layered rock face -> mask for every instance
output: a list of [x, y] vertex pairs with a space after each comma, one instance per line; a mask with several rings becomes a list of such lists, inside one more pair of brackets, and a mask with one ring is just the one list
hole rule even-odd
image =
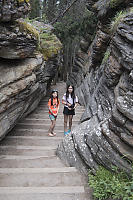
[[[54, 39], [58, 45], [58, 52], [56, 49], [56, 53], [52, 52], [50, 56], [44, 58], [45, 54], [43, 55], [37, 50], [39, 45], [40, 32], [30, 24], [21, 19], [17, 19], [21, 16], [22, 18], [29, 10], [29, 6], [28, 1], [1, 1], [0, 8], [1, 15], [0, 22], [0, 62], [0, 140], [14, 127], [18, 120], [22, 118], [28, 114], [36, 108], [38, 104], [42, 97], [46, 95], [48, 87], [50, 83], [56, 74], [58, 67], [58, 60], [59, 62], [58, 54], [61, 44], [58, 39], [54, 35]], [[41, 40], [45, 46], [46, 42], [42, 38]], [[49, 46], [52, 45], [52, 38], [51, 40], [51, 44], [49, 40]], [[43, 30], [43, 23], [40, 30]], [[45, 27], [45, 34], [47, 34], [47, 31]], [[50, 35], [50, 28], [48, 32]], [[46, 50], [49, 50], [48, 46]], [[7, 12], [4, 11], [7, 9]]]
[[25, 16], [30, 11], [30, 7], [29, 0], [0, 0], [0, 22], [6, 22], [13, 21], [17, 19]]
[[[126, 171], [129, 175], [131, 171], [131, 164], [133, 160], [133, 14], [132, 9], [128, 9], [119, 22], [116, 30], [110, 34], [105, 27], [106, 23], [102, 16], [107, 17], [108, 10], [100, 10], [98, 6], [98, 13], [100, 16], [100, 20], [98, 24], [98, 29], [95, 37], [87, 52], [88, 54], [88, 58], [81, 57], [85, 64], [80, 63], [76, 69], [76, 63], [73, 69], [73, 74], [70, 75], [69, 80], [71, 83], [75, 85], [78, 97], [81, 104], [85, 105], [86, 110], [82, 117], [80, 125], [73, 130], [71, 134], [67, 136], [59, 146], [57, 152], [60, 158], [66, 163], [72, 166], [75, 166], [85, 173], [88, 173], [88, 169], [91, 169], [94, 174], [99, 165], [101, 165], [111, 170], [113, 165], [118, 167], [120, 169]], [[72, 79], [77, 70], [78, 76], [77, 74], [78, 79]], [[131, 2], [131, 1], [125, 1], [127, 8]], [[114, 12], [119, 8], [119, 4], [115, 7]], [[100, 5], [101, 1], [97, 2], [97, 6]], [[106, 9], [111, 9], [108, 6]]]
[[[38, 41], [37, 35], [37, 31], [29, 25], [27, 25], [31, 27], [31, 30], [30, 32], [30, 28], [25, 27], [24, 28], [24, 24], [20, 21], [18, 19], [18, 22], [12, 23], [8, 22], [0, 25], [0, 57], [10, 59], [21, 59], [26, 58], [33, 54], [37, 47]], [[35, 31], [32, 32], [32, 29], [33, 30]], [[29, 31], [28, 29], [29, 28]]]

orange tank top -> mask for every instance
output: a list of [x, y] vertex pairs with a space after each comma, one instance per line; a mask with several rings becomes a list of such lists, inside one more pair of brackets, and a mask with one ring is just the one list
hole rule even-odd
[[[58, 108], [58, 107], [60, 103], [59, 98], [58, 101], [59, 101], [57, 104], [57, 98], [53, 98], [53, 105], [51, 105], [51, 97], [48, 102], [49, 114], [50, 114], [54, 113], [52, 114], [57, 114]], [[50, 112], [50, 110], [51, 110], [51, 111]], [[52, 113], [51, 112], [52, 110]]]

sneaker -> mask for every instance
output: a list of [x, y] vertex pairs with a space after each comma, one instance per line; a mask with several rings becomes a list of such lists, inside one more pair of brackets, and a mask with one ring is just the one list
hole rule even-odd
[[65, 137], [68, 133], [69, 132], [65, 132], [64, 130], [64, 135]]
[[69, 128], [67, 132], [70, 133], [71, 131]]

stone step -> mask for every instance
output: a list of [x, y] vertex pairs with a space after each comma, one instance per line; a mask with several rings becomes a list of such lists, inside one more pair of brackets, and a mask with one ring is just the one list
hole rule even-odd
[[56, 150], [57, 146], [53, 145], [55, 146], [29, 146], [15, 145], [16, 146], [12, 145], [7, 145], [3, 146], [5, 145], [0, 145], [0, 149], [5, 149], [9, 148], [13, 149], [14, 147], [14, 149], [23, 150], [42, 150], [47, 151], [52, 150]]
[[[48, 136], [48, 128], [47, 130], [39, 129], [23, 129], [17, 128], [15, 129], [8, 134], [8, 135], [12, 136], [10, 135], [17, 136], [46, 136], [50, 138], [52, 138]], [[57, 130], [56, 133], [56, 137], [64, 137], [64, 133], [63, 130]]]
[[[34, 124], [30, 123], [32, 124], [27, 123], [29, 124], [25, 123], [18, 123], [15, 128], [18, 129], [32, 129], [36, 130], [39, 129], [44, 130], [45, 133], [47, 130], [47, 133], [51, 124]], [[54, 131], [55, 129], [57, 133], [58, 129], [60, 132], [62, 130], [63, 132], [64, 128], [64, 124], [62, 123], [60, 124], [56, 123]], [[77, 123], [74, 124], [73, 122], [73, 127], [77, 125], [79, 124]]]
[[54, 156], [48, 157], [50, 156], [11, 156], [13, 155], [9, 156], [9, 155], [7, 156], [3, 156], [0, 160], [0, 168], [51, 168], [56, 167], [54, 168], [58, 167], [57, 168], [61, 167], [65, 167], [65, 166], [58, 157]]
[[22, 173], [26, 174], [29, 173], [33, 174], [38, 173], [45, 173], [43, 174], [52, 173], [66, 173], [70, 172], [71, 173], [75, 173], [75, 172], [79, 174], [76, 168], [74, 167], [68, 167], [56, 168], [52, 167], [54, 168], [0, 168], [0, 174], [8, 174], [6, 173], [13, 174], [24, 174]]
[[[20, 121], [17, 125], [0, 144], [0, 200], [55, 200], [90, 200], [89, 196], [86, 192], [84, 187], [85, 183], [81, 174], [79, 174], [75, 168], [71, 167], [65, 166], [62, 162], [56, 155], [56, 151], [57, 147], [60, 142], [64, 137], [64, 121], [63, 110], [64, 106], [60, 103], [60, 108], [58, 116], [56, 123], [55, 132], [57, 133], [56, 137], [48, 137], [48, 130], [51, 124], [49, 117], [47, 104], [49, 97], [47, 96], [40, 102], [38, 108], [24, 119]], [[78, 124], [82, 115], [85, 110], [83, 106], [78, 106], [76, 110], [76, 114], [73, 118], [73, 128]], [[65, 89], [65, 84], [59, 83], [59, 87], [60, 101], [64, 93]]]
[[6, 169], [0, 169], [0, 187], [45, 187], [50, 186], [48, 187], [67, 186], [82, 186], [83, 184], [82, 178], [76, 170], [69, 170], [69, 168], [64, 170], [63, 171], [64, 168], [61, 170], [54, 168], [51, 169], [53, 170], [45, 169], [41, 168], [43, 169], [38, 168], [34, 169], [27, 168], [23, 169], [15, 169], [8, 168]]
[[[11, 135], [13, 136], [8, 136], [6, 137], [7, 141], [9, 139], [27, 139], [25, 140], [29, 139], [27, 140], [32, 140], [32, 139], [37, 141], [38, 140], [47, 140], [48, 143], [50, 139], [51, 142], [51, 137], [47, 136], [24, 136], [16, 135], [18, 136]], [[62, 140], [63, 137], [52, 137], [52, 140], [57, 140], [55, 141], [59, 140], [58, 141]]]
[[[37, 130], [38, 129], [47, 130], [47, 133], [50, 126], [50, 124], [46, 125], [48, 124], [17, 124], [16, 127], [16, 129], [32, 129]], [[62, 123], [61, 125], [57, 124], [56, 123], [55, 130], [62, 130], [63, 131], [64, 126]]]
[[20, 145], [25, 146], [23, 145], [30, 146], [58, 146], [58, 145], [60, 142], [62, 138], [56, 137], [50, 137], [46, 136], [48, 137], [39, 136], [41, 137], [37, 136], [13, 136], [9, 137], [6, 137], [0, 144], [0, 146], [5, 145], [3, 146], [8, 145]]
[[[43, 119], [38, 118], [40, 119], [32, 118], [25, 118], [25, 119], [20, 121], [19, 124], [22, 123], [29, 123], [29, 124], [33, 123], [40, 124], [44, 124], [48, 123], [51, 124], [51, 123], [50, 119], [44, 118], [46, 119], [41, 118]], [[62, 118], [63, 119], [59, 119], [57, 118], [56, 124], [64, 123], [64, 119]], [[79, 120], [73, 119], [73, 124], [78, 123], [79, 123]]]
[[0, 156], [3, 155], [17, 155], [32, 156], [43, 156], [47, 157], [46, 156], [50, 157], [55, 155], [55, 149], [50, 149], [49, 147], [49, 150], [45, 149], [47, 150], [43, 149], [31, 149], [33, 148], [27, 149], [23, 149], [25, 148], [21, 149], [15, 148], [14, 146], [10, 146], [6, 145], [8, 146], [0, 146]]
[[0, 187], [0, 200], [27, 200], [25, 199], [32, 200], [55, 200], [53, 199], [60, 200], [89, 200], [85, 193], [84, 192], [84, 188], [83, 186], [79, 186], [63, 187], [63, 186], [61, 187], [23, 187]]
[[3, 146], [5, 145], [0, 145], [0, 150], [3, 149], [1, 150], [8, 149], [14, 150], [12, 149], [21, 150], [40, 150], [47, 151], [54, 150], [55, 151], [57, 147], [58, 146], [53, 145], [55, 146], [29, 146], [15, 145], [16, 146], [12, 145], [7, 145]]
[[83, 193], [84, 191], [84, 187], [82, 186], [74, 186], [68, 187], [70, 186], [66, 187], [61, 186], [59, 187], [0, 187], [0, 195], [3, 194], [34, 194], [38, 193], [43, 194], [56, 194], [61, 193], [59, 194], [67, 193], [71, 193], [76, 194]]
[[[47, 120], [43, 121], [45, 120], [24, 120], [20, 122], [16, 125], [18, 126], [19, 125], [30, 125], [28, 126], [33, 125], [41, 126], [39, 125], [43, 126], [41, 125], [50, 126], [51, 125], [51, 121], [49, 120], [45, 121]], [[64, 123], [62, 119], [62, 121], [60, 120], [61, 121], [57, 120], [56, 122], [56, 126], [60, 126], [60, 125], [64, 126]], [[73, 121], [73, 125], [77, 125], [79, 122], [80, 121]]]
[[[38, 113], [33, 113], [31, 116], [31, 114], [26, 117], [27, 120], [27, 118], [31, 119], [29, 118], [41, 119], [45, 119], [49, 120], [49, 118], [48, 113], [43, 114], [42, 112], [42, 114]], [[82, 115], [75, 115], [73, 118], [73, 120], [80, 120], [80, 119]], [[63, 115], [61, 115], [59, 114], [57, 118], [57, 120], [61, 120], [62, 119], [63, 120], [64, 119]]]

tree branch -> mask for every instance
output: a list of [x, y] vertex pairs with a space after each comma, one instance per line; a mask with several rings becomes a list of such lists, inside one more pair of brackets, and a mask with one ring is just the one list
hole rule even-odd
[[79, 0], [75, 0], [63, 11], [64, 12], [59, 15], [58, 16], [57, 18], [53, 20], [50, 24], [52, 25], [56, 22], [57, 22], [59, 18], [64, 16], [66, 13], [67, 11], [68, 13], [68, 10], [72, 7], [74, 3], [78, 1]]

